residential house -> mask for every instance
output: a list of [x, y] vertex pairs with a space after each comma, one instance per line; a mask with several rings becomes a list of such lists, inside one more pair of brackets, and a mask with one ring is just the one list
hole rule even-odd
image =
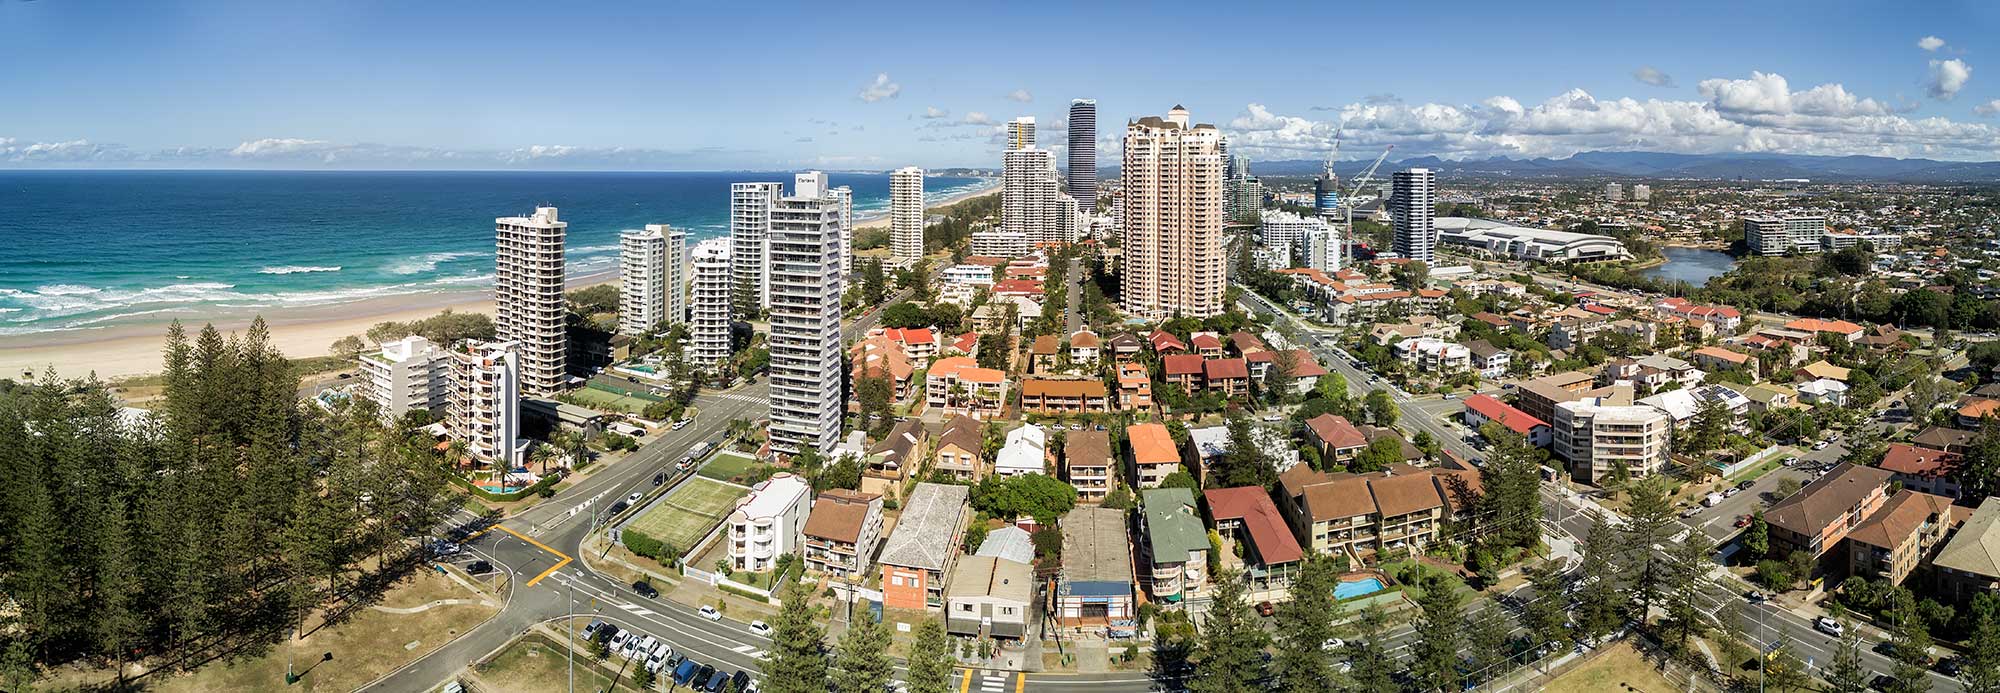
[[1102, 380], [1029, 378], [1021, 383], [1020, 410], [1025, 413], [1052, 415], [1103, 413], [1111, 410], [1110, 396]]
[[1199, 394], [1204, 382], [1203, 376], [1205, 360], [1198, 355], [1190, 354], [1174, 354], [1162, 357], [1163, 380], [1166, 384], [1178, 386], [1189, 395]]
[[998, 370], [979, 367], [971, 357], [956, 356], [939, 359], [932, 364], [927, 374], [926, 406], [947, 415], [961, 414], [982, 420], [999, 416], [1006, 401], [1007, 390], [1010, 384], [1004, 373]]
[[937, 608], [944, 605], [945, 579], [957, 559], [959, 539], [967, 518], [970, 487], [950, 484], [918, 483], [903, 506], [899, 518], [880, 555], [880, 586], [885, 607], [911, 610]]
[[728, 560], [735, 572], [768, 572], [775, 568], [777, 557], [797, 552], [804, 543], [804, 529], [811, 506], [811, 485], [803, 477], [781, 472], [752, 487], [749, 494], [739, 499], [724, 521]]
[[1102, 342], [1096, 333], [1088, 330], [1083, 330], [1071, 334], [1069, 339], [1072, 364], [1085, 365], [1093, 365], [1099, 362], [1103, 347]]
[[1710, 370], [1740, 370], [1750, 374], [1754, 381], [1758, 369], [1756, 359], [1750, 355], [1715, 346], [1697, 348], [1689, 353], [1689, 360], [1699, 367]]
[[1079, 503], [1101, 503], [1113, 486], [1113, 470], [1115, 462], [1111, 452], [1109, 435], [1106, 431], [1084, 430], [1068, 432], [1064, 439], [1062, 478], [1077, 489]]
[[883, 498], [881, 494], [841, 489], [832, 489], [820, 493], [814, 502], [805, 526], [804, 558], [806, 570], [844, 580], [859, 580], [871, 572], [873, 556], [883, 525]]
[[1392, 348], [1394, 356], [1420, 373], [1454, 373], [1471, 368], [1471, 353], [1465, 346], [1433, 338], [1421, 337], [1397, 342]]
[[1297, 539], [1268, 492], [1260, 486], [1206, 489], [1204, 495], [1210, 519], [1224, 544], [1223, 560], [1226, 566], [1240, 571], [1249, 588], [1246, 598], [1264, 601], [1285, 598], [1302, 562], [1304, 554]]
[[941, 348], [940, 335], [931, 328], [888, 328], [883, 331], [883, 336], [900, 345], [911, 360], [919, 363], [926, 362], [936, 356]]
[[1482, 379], [1499, 379], [1505, 377], [1511, 364], [1511, 354], [1508, 350], [1493, 345], [1485, 340], [1472, 340], [1463, 345], [1469, 354], [1471, 368], [1477, 372]]
[[1187, 344], [1174, 335], [1163, 330], [1156, 330], [1147, 337], [1148, 347], [1157, 355], [1164, 357], [1179, 354], [1187, 354], [1189, 350]]
[[1035, 599], [1033, 570], [1031, 564], [993, 556], [975, 555], [962, 558], [952, 573], [945, 594], [946, 631], [952, 634], [969, 637], [989, 637], [1016, 640], [1024, 639], [1030, 631], [1030, 614]]
[[1548, 346], [1552, 349], [1571, 350], [1587, 343], [1608, 327], [1609, 321], [1604, 317], [1579, 308], [1570, 308], [1556, 314], [1553, 318], [1547, 340]]
[[1064, 545], [1056, 589], [1056, 622], [1066, 626], [1112, 626], [1115, 635], [1136, 635], [1136, 628], [1114, 622], [1129, 622], [1137, 617], [1131, 542], [1127, 534], [1123, 510], [1084, 506], [1073, 509], [1060, 520]]
[[[1772, 547], [1776, 555], [1787, 555], [1794, 551], [1802, 551], [1818, 560], [1827, 557], [1852, 530], [1877, 511], [1887, 500], [1886, 488], [1893, 474], [1887, 470], [1842, 463], [1796, 493], [1772, 505], [1765, 513]], [[1846, 554], [1837, 554], [1845, 560]]]
[[1790, 330], [1818, 334], [1833, 334], [1849, 342], [1858, 342], [1866, 332], [1866, 328], [1854, 323], [1843, 320], [1827, 320], [1812, 318], [1800, 318], [1787, 323], [1783, 327]]
[[1216, 358], [1204, 360], [1203, 375], [1204, 389], [1210, 392], [1218, 392], [1231, 399], [1245, 398], [1249, 396], [1249, 374], [1246, 361], [1241, 358]]
[[1467, 427], [1476, 431], [1482, 429], [1487, 422], [1494, 422], [1522, 437], [1530, 444], [1537, 447], [1549, 447], [1552, 443], [1552, 428], [1549, 424], [1486, 394], [1476, 394], [1464, 398], [1462, 417]]
[[1847, 535], [1848, 553], [1847, 575], [1864, 577], [1873, 582], [1901, 585], [1937, 545], [1943, 542], [1955, 526], [1952, 498], [1903, 489], [1897, 492], [1878, 509]]
[[1173, 604], [1199, 597], [1206, 592], [1208, 555], [1211, 549], [1192, 492], [1184, 487], [1148, 489], [1142, 492], [1141, 528], [1148, 540], [1141, 545], [1143, 562], [1147, 567], [1144, 585], [1155, 600]]
[[1368, 444], [1368, 440], [1362, 432], [1342, 416], [1331, 414], [1322, 414], [1306, 421], [1307, 442], [1318, 449], [1321, 459], [1327, 463], [1345, 465], [1353, 461]]
[[1988, 496], [1979, 505], [1950, 537], [1930, 560], [1937, 586], [1928, 593], [1944, 597], [1949, 602], [1962, 606], [1970, 604], [1976, 595], [2000, 593], [2000, 497]]
[[1885, 453], [1878, 466], [1893, 473], [1893, 480], [1901, 482], [1904, 488], [1923, 493], [1957, 499], [1963, 496], [1958, 474], [1962, 457], [1957, 453], [1900, 443], [1892, 443], [1887, 446]]
[[870, 378], [880, 378], [888, 381], [891, 387], [891, 401], [901, 401], [910, 395], [911, 378], [916, 368], [900, 344], [883, 336], [867, 337], [856, 343], [850, 351], [851, 373], [850, 411], [859, 411], [859, 398], [858, 389], [863, 379]]
[[976, 483], [984, 478], [987, 472], [983, 459], [984, 439], [984, 424], [966, 415], [955, 415], [946, 424], [932, 454], [932, 471], [943, 473], [957, 480]]
[[903, 479], [917, 470], [927, 436], [926, 430], [919, 418], [900, 419], [883, 438], [866, 450], [862, 458], [862, 470], [861, 491], [896, 497]]
[[1224, 347], [1219, 334], [1212, 332], [1198, 332], [1192, 334], [1189, 341], [1190, 346], [1194, 353], [1206, 359], [1222, 358], [1225, 354]]
[[1152, 381], [1144, 365], [1131, 362], [1120, 362], [1117, 367], [1117, 381], [1119, 386], [1118, 405], [1119, 409], [1129, 411], [1151, 408], [1153, 404]]
[[1049, 457], [1044, 429], [1038, 425], [1028, 424], [1011, 429], [1005, 436], [1005, 443], [997, 455], [993, 472], [1000, 477], [1010, 477], [1031, 474], [1047, 474]]
[[1749, 410], [1753, 412], [1764, 412], [1776, 409], [1794, 408], [1799, 407], [1797, 391], [1789, 387], [1767, 383], [1745, 386], [1731, 383], [1727, 385], [1734, 388], [1750, 401]]
[[1042, 335], [1037, 337], [1032, 341], [1030, 349], [1029, 372], [1034, 373], [1048, 373], [1056, 367], [1060, 350], [1060, 339], [1055, 335]]
[[1911, 443], [1917, 446], [1961, 454], [1965, 453], [1979, 434], [1974, 431], [1933, 426], [1924, 428], [1911, 437]]
[[1111, 337], [1107, 343], [1107, 347], [1114, 359], [1122, 363], [1136, 357], [1138, 353], [1146, 347], [1145, 343], [1137, 337], [1129, 333], [1119, 333]]
[[1176, 452], [1176, 446], [1166, 426], [1158, 423], [1143, 423], [1127, 426], [1127, 440], [1132, 449], [1135, 472], [1133, 476], [1141, 489], [1158, 487], [1166, 476], [1179, 469], [1181, 456]]
[[1836, 366], [1824, 360], [1818, 360], [1800, 367], [1795, 372], [1801, 379], [1808, 380], [1828, 379], [1843, 382], [1848, 382], [1851, 370], [1847, 368]]
[[2000, 417], [2000, 399], [1996, 399], [1977, 397], [1968, 397], [1962, 399], [1955, 413], [1955, 424], [1963, 428], [1970, 429], [1978, 429], [1982, 427], [1984, 420], [1990, 417]]
[[[1848, 386], [1840, 381], [1831, 379], [1820, 379], [1801, 384], [1797, 388], [1800, 401], [1807, 404], [1837, 407], [1846, 406]], [[2000, 402], [1996, 402], [1996, 406], [2000, 406]]]
[[1272, 351], [1262, 339], [1246, 331], [1239, 330], [1230, 335], [1230, 345], [1239, 356], [1248, 357], [1255, 353]]

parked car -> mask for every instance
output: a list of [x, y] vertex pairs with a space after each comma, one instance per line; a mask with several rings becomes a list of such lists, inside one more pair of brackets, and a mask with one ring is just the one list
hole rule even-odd
[[1752, 516], [1748, 515], [1743, 515], [1738, 517], [1733, 526], [1736, 528], [1743, 528], [1748, 526], [1752, 520]]
[[691, 659], [683, 659], [673, 670], [673, 679], [677, 685], [688, 685], [702, 666], [699, 663]]
[[1740, 490], [1747, 490], [1756, 484], [1754, 479], [1752, 480], [1746, 480], [1739, 483], [1736, 488]]
[[467, 573], [475, 576], [482, 575], [493, 572], [493, 567], [490, 562], [483, 560], [472, 562], [466, 569]]
[[660, 592], [644, 580], [634, 582], [632, 586], [633, 591], [638, 595], [649, 599], [658, 598]]
[[701, 690], [716, 693], [726, 690], [729, 683], [730, 677], [727, 673], [718, 670], [713, 672]]
[[1269, 617], [1274, 616], [1275, 610], [1274, 604], [1268, 601], [1262, 601], [1256, 605], [1256, 609], [1260, 616]]
[[1794, 465], [1797, 461], [1797, 456], [1789, 456], [1780, 461], [1781, 466], [1789, 467]]
[[675, 421], [672, 425], [672, 430], [679, 430], [691, 423], [691, 419], [682, 419]]
[[1961, 666], [1957, 657], [1945, 657], [1939, 659], [1936, 663], [1934, 668], [1937, 672], [1946, 676], [1955, 677], [1959, 675], [1961, 670]]
[[596, 633], [606, 625], [601, 619], [593, 619], [583, 630], [581, 634], [585, 640], [589, 640], [593, 639]]
[[1681, 519], [1690, 518], [1700, 513], [1701, 508], [1697, 506], [1695, 507], [1689, 507], [1680, 514]]
[[715, 673], [715, 666], [703, 664], [692, 678], [691, 685], [697, 688], [697, 690], [706, 690], [706, 684]]
[[629, 505], [638, 504], [644, 495], [643, 492], [635, 492], [627, 496], [625, 502]]
[[755, 690], [754, 683], [748, 673], [739, 669], [732, 677], [731, 684], [731, 691], [748, 692]]
[[720, 612], [710, 605], [703, 605], [698, 610], [699, 615], [711, 621], [720, 621], [722, 617]]
[[1870, 685], [1871, 689], [1885, 692], [1890, 691], [1898, 690], [1898, 685], [1896, 679], [1887, 675], [1877, 675], [1871, 680]]
[[1839, 622], [1829, 617], [1821, 616], [1816, 619], [1814, 623], [1814, 627], [1821, 632], [1838, 637], [1844, 635], [1844, 626]]
[[612, 505], [609, 509], [609, 511], [612, 515], [616, 515], [629, 508], [629, 504], [623, 500], [619, 500]]
[[1726, 498], [1732, 497], [1740, 493], [1744, 489], [1733, 487], [1725, 489], [1721, 494]]
[[613, 634], [607, 644], [607, 649], [612, 652], [617, 652], [624, 648], [628, 641], [633, 640], [631, 633], [620, 631]]
[[652, 485], [657, 487], [663, 485], [667, 477], [666, 473], [662, 472], [654, 475], [652, 479]]
[[1827, 441], [1823, 440], [1814, 443], [1811, 448], [1816, 451], [1825, 449], [1831, 444]]
[[764, 622], [760, 620], [753, 620], [748, 627], [751, 632], [764, 637], [770, 637], [772, 633], [772, 629]]

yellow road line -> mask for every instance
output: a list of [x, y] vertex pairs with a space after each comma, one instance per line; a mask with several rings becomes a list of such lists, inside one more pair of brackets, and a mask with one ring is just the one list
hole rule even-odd
[[1024, 672], [1017, 672], [1016, 679], [1015, 693], [1023, 693], [1026, 681]]
[[969, 690], [971, 679], [974, 672], [970, 669], [965, 669], [962, 678], [959, 693], [967, 693]]
[[525, 583], [525, 586], [531, 587], [557, 570], [572, 562], [572, 558], [532, 538], [500, 525], [495, 525], [493, 528], [511, 535], [521, 540], [556, 556], [561, 560]]

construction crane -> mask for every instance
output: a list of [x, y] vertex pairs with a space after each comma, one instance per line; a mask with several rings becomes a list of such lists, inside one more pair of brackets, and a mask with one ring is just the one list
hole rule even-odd
[[[1351, 255], [1353, 228], [1353, 201], [1363, 187], [1370, 182], [1382, 163], [1394, 148], [1394, 145], [1389, 145], [1358, 178], [1343, 202], [1345, 236], [1342, 247], [1342, 268], [1351, 266], [1352, 259]], [[1329, 160], [1329, 172], [1332, 164]], [[1336, 139], [1336, 151], [1338, 144], [1338, 139]]]

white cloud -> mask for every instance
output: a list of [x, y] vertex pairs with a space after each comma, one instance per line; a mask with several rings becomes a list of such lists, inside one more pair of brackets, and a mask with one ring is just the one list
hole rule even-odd
[[872, 82], [863, 88], [859, 94], [859, 98], [863, 101], [871, 103], [885, 99], [895, 98], [900, 92], [900, 85], [891, 81], [888, 73], [878, 73]]
[[1996, 99], [1974, 107], [1974, 112], [1983, 117], [1992, 117], [1996, 115], [2000, 115], [2000, 99]]
[[249, 158], [267, 158], [296, 156], [303, 154], [320, 154], [333, 147], [331, 142], [298, 138], [265, 138], [256, 140], [244, 141], [230, 151], [230, 156]]
[[1945, 45], [1945, 41], [1939, 37], [1933, 36], [1925, 36], [1917, 41], [1917, 46], [1926, 51], [1936, 51]]
[[921, 117], [925, 119], [938, 119], [948, 117], [950, 113], [948, 110], [935, 107], [926, 107], [924, 114]]
[[[1576, 88], [1532, 105], [1501, 94], [1472, 105], [1434, 103], [1410, 104], [1377, 98], [1326, 109], [1333, 112], [1323, 120], [1287, 115], [1253, 102], [1227, 124], [1233, 147], [1254, 157], [1303, 158], [1324, 154], [1336, 132], [1355, 151], [1376, 151], [1393, 144], [1398, 157], [1434, 155], [1446, 158], [1560, 157], [1591, 150], [1703, 153], [1746, 151], [1841, 155], [1847, 154], [1989, 160], [2000, 154], [2000, 127], [1938, 118], [1911, 119], [1886, 102], [1853, 94], [1839, 84], [1825, 84], [1795, 92], [1781, 74], [1754, 73], [1747, 79], [1709, 79], [1699, 83], [1700, 100], [1602, 99]], [[1977, 109], [1983, 115], [2000, 115], [2000, 100]]]
[[1936, 99], [1947, 100], [1954, 98], [1970, 78], [1972, 68], [1961, 60], [1957, 59], [1930, 60], [1931, 74], [1926, 86], [1928, 94]]
[[1673, 87], [1677, 86], [1673, 78], [1669, 75], [1651, 66], [1643, 66], [1631, 73], [1634, 79], [1642, 83], [1658, 87]]
[[1031, 102], [1033, 98], [1032, 94], [1026, 89], [1016, 89], [1008, 94], [1007, 98], [1013, 101], [1020, 102]]
[[994, 125], [995, 123], [985, 112], [973, 111], [965, 114], [959, 122], [962, 125]]

